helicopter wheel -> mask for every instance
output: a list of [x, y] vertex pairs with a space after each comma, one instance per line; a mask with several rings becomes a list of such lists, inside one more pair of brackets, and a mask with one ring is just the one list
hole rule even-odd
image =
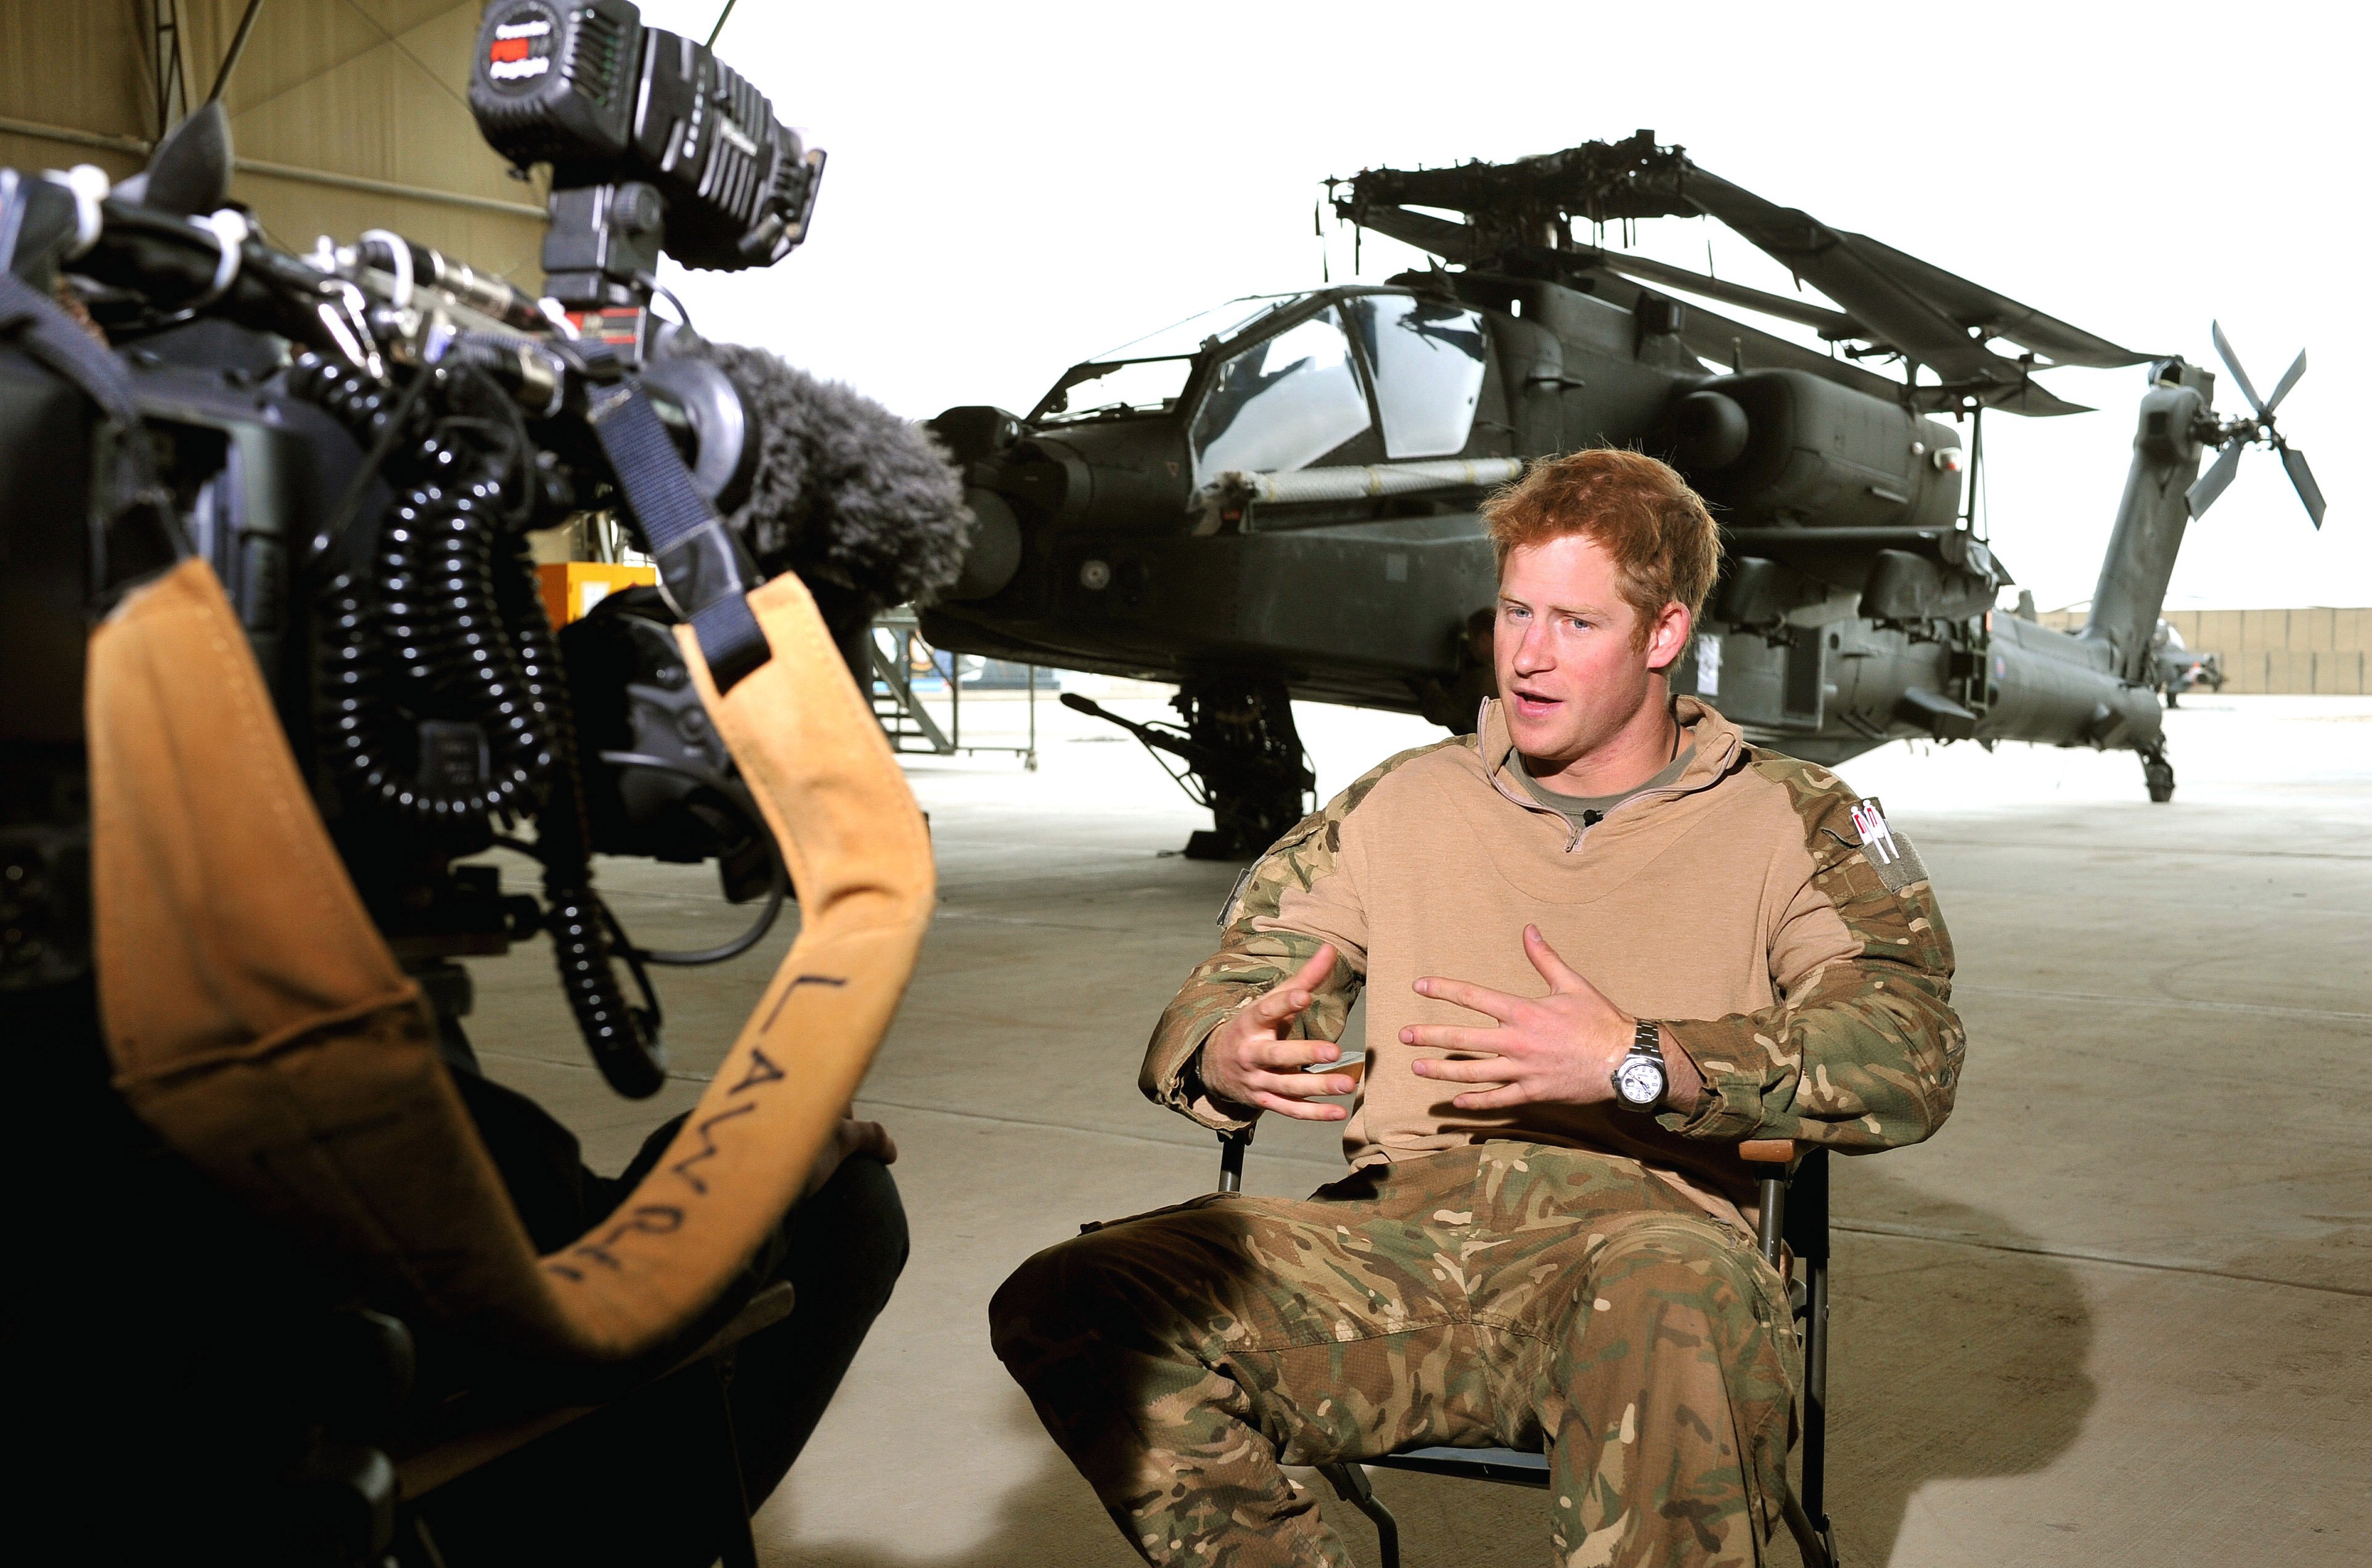
[[2150, 798], [2155, 804], [2170, 802], [2175, 790], [2175, 774], [2162, 749], [2141, 753], [2145, 786]]

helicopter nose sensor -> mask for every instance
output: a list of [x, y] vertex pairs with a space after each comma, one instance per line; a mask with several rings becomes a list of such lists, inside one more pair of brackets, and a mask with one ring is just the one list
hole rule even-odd
[[1012, 581], [1022, 558], [1021, 522], [1006, 498], [994, 491], [975, 485], [966, 489], [965, 504], [975, 521], [958, 579], [939, 593], [942, 600], [966, 602], [992, 598]]

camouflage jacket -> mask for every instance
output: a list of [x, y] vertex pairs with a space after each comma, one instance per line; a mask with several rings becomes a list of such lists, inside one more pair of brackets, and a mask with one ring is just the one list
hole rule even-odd
[[[1495, 703], [1486, 705], [1480, 733], [1391, 757], [1286, 833], [1246, 876], [1224, 912], [1221, 947], [1193, 971], [1156, 1026], [1140, 1078], [1145, 1093], [1215, 1129], [1244, 1125], [1236, 1109], [1195, 1092], [1188, 1067], [1205, 1039], [1227, 1018], [1331, 942], [1339, 959], [1296, 1032], [1337, 1040], [1362, 986], [1368, 987], [1367, 1073], [1343, 1142], [1353, 1163], [1398, 1158], [1502, 1136], [1629, 1154], [1697, 1191], [1709, 1187], [1736, 1203], [1750, 1193], [1752, 1175], [1729, 1147], [1746, 1137], [1794, 1138], [1858, 1152], [1920, 1141], [1948, 1115], [1966, 1041], [1949, 1001], [1953, 952], [1923, 864], [1904, 835], [1825, 769], [1753, 746], [1709, 706], [1680, 698], [1696, 756], [1673, 784], [1630, 797], [1590, 827], [1577, 827], [1508, 776], [1510, 745]], [[1660, 1021], [1702, 1073], [1705, 1089], [1693, 1109], [1645, 1117], [1610, 1106], [1529, 1106], [1494, 1113], [1456, 1110], [1442, 1085], [1415, 1077], [1398, 1031], [1406, 1023], [1476, 1023], [1474, 1015], [1412, 991], [1418, 974], [1446, 975], [1527, 996], [1548, 989], [1521, 954], [1520, 929], [1536, 923], [1564, 958], [1627, 1012]]]

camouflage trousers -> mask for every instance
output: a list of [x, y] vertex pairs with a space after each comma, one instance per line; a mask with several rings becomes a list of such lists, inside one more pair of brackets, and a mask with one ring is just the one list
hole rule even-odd
[[1047, 1426], [1147, 1562], [1230, 1568], [1350, 1563], [1343, 1543], [1320, 1519], [1315, 1495], [1279, 1467], [1352, 1460], [1428, 1445], [1548, 1449], [1554, 1561], [1571, 1566], [1758, 1563], [1777, 1514], [1796, 1370], [1783, 1284], [1744, 1232], [1715, 1221], [1633, 1160], [1517, 1142], [1494, 1142], [1355, 1172], [1301, 1201], [1217, 1194], [1102, 1226], [1036, 1255], [1006, 1282], [991, 1306], [994, 1346]]

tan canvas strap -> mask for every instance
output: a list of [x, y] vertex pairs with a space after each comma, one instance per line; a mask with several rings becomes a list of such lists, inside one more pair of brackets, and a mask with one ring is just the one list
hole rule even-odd
[[92, 637], [87, 698], [92, 796], [97, 953], [101, 1009], [120, 1092], [169, 1144], [307, 1244], [413, 1309], [537, 1354], [626, 1359], [663, 1345], [708, 1307], [799, 1193], [808, 1168], [860, 1082], [911, 972], [935, 896], [927, 833], [902, 775], [801, 583], [785, 575], [750, 596], [775, 656], [720, 699], [692, 638], [679, 634], [702, 696], [783, 848], [802, 902], [802, 931], [673, 1146], [609, 1221], [551, 1257], [537, 1259], [436, 1051], [432, 1019], [367, 916], [306, 790], [238, 622], [207, 566], [193, 559], [130, 598]]

